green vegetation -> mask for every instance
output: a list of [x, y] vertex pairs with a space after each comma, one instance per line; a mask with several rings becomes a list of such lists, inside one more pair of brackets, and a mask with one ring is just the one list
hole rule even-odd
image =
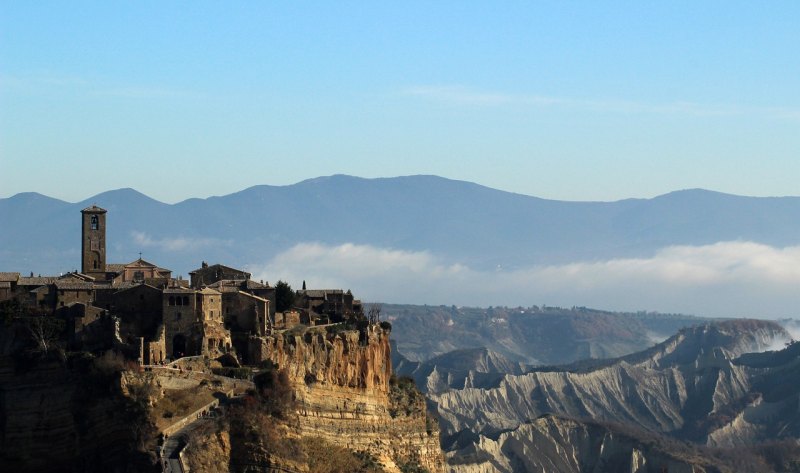
[[392, 417], [418, 415], [424, 415], [426, 411], [425, 402], [425, 398], [417, 388], [412, 378], [405, 376], [398, 377], [393, 374], [390, 378], [389, 390], [390, 406], [389, 412]]
[[275, 290], [275, 297], [276, 311], [283, 312], [290, 309], [294, 306], [295, 294], [290, 285], [286, 282], [280, 280], [276, 283]]
[[252, 374], [251, 368], [247, 367], [216, 367], [212, 369], [213, 374], [237, 379], [249, 379]]

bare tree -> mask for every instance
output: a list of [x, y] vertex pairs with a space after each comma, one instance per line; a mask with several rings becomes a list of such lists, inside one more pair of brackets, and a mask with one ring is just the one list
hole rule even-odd
[[379, 323], [380, 319], [380, 315], [383, 307], [379, 304], [370, 304], [368, 311], [368, 320], [370, 324], [374, 324]]
[[58, 320], [44, 316], [35, 316], [26, 318], [26, 326], [36, 346], [37, 351], [41, 352], [46, 356], [51, 349], [55, 348], [59, 340], [59, 336], [63, 328]]

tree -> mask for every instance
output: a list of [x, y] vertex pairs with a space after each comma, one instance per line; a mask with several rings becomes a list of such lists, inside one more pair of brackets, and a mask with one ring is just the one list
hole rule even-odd
[[381, 304], [371, 304], [368, 310], [368, 320], [370, 324], [377, 324], [380, 320], [380, 316], [382, 309]]
[[37, 350], [46, 356], [51, 349], [57, 346], [61, 333], [64, 328], [62, 321], [54, 318], [42, 316], [35, 316], [25, 318], [26, 326], [32, 339], [34, 342]]
[[294, 305], [295, 295], [290, 285], [286, 282], [280, 280], [276, 283], [275, 290], [275, 299], [276, 311], [281, 312], [291, 309]]

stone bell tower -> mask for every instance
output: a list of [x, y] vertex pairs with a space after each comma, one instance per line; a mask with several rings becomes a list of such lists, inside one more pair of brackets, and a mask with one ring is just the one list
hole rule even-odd
[[82, 215], [82, 257], [81, 272], [94, 277], [99, 280], [104, 280], [106, 271], [106, 210], [93, 205], [81, 211]]

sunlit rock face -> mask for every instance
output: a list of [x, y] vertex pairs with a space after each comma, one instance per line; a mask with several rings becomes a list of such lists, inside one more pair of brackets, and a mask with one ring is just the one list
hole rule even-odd
[[364, 334], [357, 331], [346, 331], [335, 333], [312, 329], [300, 334], [279, 334], [257, 340], [253, 351], [257, 362], [270, 359], [279, 369], [286, 370], [295, 392], [299, 432], [304, 437], [320, 437], [333, 444], [357, 451], [362, 450], [370, 452], [380, 459], [388, 471], [400, 471], [396, 463], [413, 459], [433, 473], [444, 471], [444, 463], [439, 441], [438, 429], [426, 420], [424, 401], [420, 396], [418, 406], [408, 409], [397, 409], [390, 398], [390, 379], [392, 375], [391, 352], [388, 333], [377, 326], [370, 326]]

